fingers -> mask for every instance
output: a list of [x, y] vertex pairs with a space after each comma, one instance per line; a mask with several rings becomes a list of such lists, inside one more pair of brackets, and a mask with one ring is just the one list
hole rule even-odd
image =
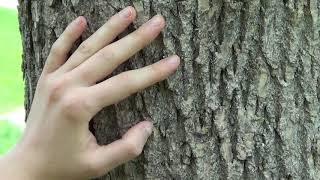
[[72, 55], [69, 59], [67, 63], [61, 68], [61, 71], [64, 72], [71, 70], [79, 65], [84, 61], [90, 57], [102, 48], [111, 42], [115, 39], [117, 35], [118, 35], [135, 19], [136, 13], [134, 8], [130, 6], [124, 9], [115, 15], [111, 17], [109, 21], [108, 21], [91, 36], [80, 45], [79, 47]]
[[175, 55], [168, 58], [162, 60], [154, 64], [145, 67], [140, 69], [128, 71], [120, 74], [104, 81], [96, 85], [89, 87], [88, 91], [93, 101], [97, 106], [98, 110], [106, 106], [116, 103], [134, 93], [145, 88], [165, 79], [176, 70], [179, 64], [180, 60], [178, 56]]
[[89, 84], [92, 84], [102, 79], [112, 72], [118, 65], [122, 63], [135, 54], [143, 48], [154, 40], [165, 26], [165, 21], [163, 17], [159, 15], [157, 15], [139, 28], [139, 29], [118, 41], [111, 44], [98, 52], [93, 56], [74, 70], [78, 77], [85, 81]]
[[84, 17], [80, 16], [68, 25], [64, 32], [63, 32], [53, 45], [52, 47], [45, 66], [44, 69], [45, 72], [48, 73], [55, 71], [58, 68], [64, 63], [65, 63], [67, 56], [73, 45], [75, 41], [79, 38], [86, 28], [87, 25], [86, 20]]
[[95, 168], [95, 176], [100, 176], [121, 164], [122, 164], [140, 155], [147, 140], [150, 135], [151, 135], [153, 126], [150, 121], [143, 121], [136, 125], [130, 129], [128, 131], [121, 139], [114, 142], [108, 145], [98, 148], [96, 152], [91, 156], [92, 163]]

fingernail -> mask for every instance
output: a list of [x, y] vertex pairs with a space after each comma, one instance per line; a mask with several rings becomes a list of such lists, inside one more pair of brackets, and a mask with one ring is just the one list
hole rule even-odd
[[85, 25], [85, 21], [86, 22], [84, 17], [82, 16], [81, 16], [76, 19], [76, 23], [80, 25]]
[[180, 62], [180, 58], [176, 55], [169, 57], [167, 60], [168, 63], [174, 65], [178, 65]]
[[82, 20], [82, 17], [80, 16], [75, 19], [75, 23], [80, 24]]
[[151, 122], [149, 122], [145, 125], [145, 129], [149, 137], [152, 133], [153, 125]]
[[131, 8], [129, 7], [126, 8], [121, 11], [120, 12], [120, 16], [123, 18], [129, 18], [132, 14]]
[[150, 20], [150, 24], [153, 26], [158, 27], [162, 25], [163, 23], [163, 19], [161, 15], [157, 15], [155, 16]]

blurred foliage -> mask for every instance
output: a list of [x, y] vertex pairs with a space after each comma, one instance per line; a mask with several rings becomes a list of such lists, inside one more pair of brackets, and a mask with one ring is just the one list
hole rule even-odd
[[[22, 52], [22, 48], [18, 22], [18, 15], [16, 10], [3, 8], [0, 7], [0, 74], [0, 113], [8, 112], [9, 111], [20, 106], [23, 106], [23, 96], [24, 92], [23, 85], [23, 81], [21, 67], [22, 57], [21, 59]], [[4, 120], [0, 120], [0, 155], [4, 154], [11, 148], [15, 145], [20, 138], [22, 134], [22, 130], [16, 125]]]
[[5, 153], [13, 147], [21, 137], [22, 133], [22, 131], [20, 128], [13, 124], [9, 122], [4, 120], [0, 120], [0, 155], [4, 154]]
[[21, 38], [19, 30], [17, 10], [12, 9], [0, 8], [0, 70], [0, 114], [14, 109], [15, 108], [23, 105], [23, 98], [24, 91], [23, 86], [23, 78], [21, 69], [22, 55], [22, 51]]

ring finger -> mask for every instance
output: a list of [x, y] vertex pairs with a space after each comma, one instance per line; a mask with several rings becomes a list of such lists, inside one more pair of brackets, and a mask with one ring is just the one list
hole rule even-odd
[[133, 7], [129, 6], [110, 18], [110, 20], [108, 21], [92, 35], [88, 39], [81, 43], [77, 50], [73, 53], [66, 63], [58, 70], [61, 72], [66, 72], [72, 70], [94, 54], [112, 41], [118, 35], [135, 19], [136, 15], [135, 9]]

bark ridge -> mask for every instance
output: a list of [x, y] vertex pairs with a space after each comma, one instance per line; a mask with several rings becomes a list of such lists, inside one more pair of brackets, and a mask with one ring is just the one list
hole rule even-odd
[[176, 74], [168, 79], [113, 106], [108, 107], [97, 115], [92, 122], [91, 127], [100, 143], [105, 144], [120, 137], [130, 126], [145, 117], [151, 117], [155, 125], [154, 132], [140, 157], [116, 169], [100, 179], [260, 179], [320, 179], [320, 132], [320, 118], [319, 114], [320, 86], [319, 67], [320, 59], [319, 37], [320, 27], [320, 1], [314, 0], [161, 0], [98, 0], [94, 1], [76, 0], [19, 0], [20, 27], [22, 34], [24, 50], [24, 59], [23, 68], [26, 87], [25, 108], [29, 111], [38, 78], [51, 46], [69, 22], [80, 14], [88, 18], [89, 28], [79, 43], [90, 35], [112, 15], [127, 5], [133, 5], [138, 12], [138, 18], [122, 36], [134, 30], [154, 14], [161, 14], [166, 18], [167, 26], [157, 40], [120, 67], [115, 73], [144, 66], [172, 54], [178, 54], [183, 60]]

